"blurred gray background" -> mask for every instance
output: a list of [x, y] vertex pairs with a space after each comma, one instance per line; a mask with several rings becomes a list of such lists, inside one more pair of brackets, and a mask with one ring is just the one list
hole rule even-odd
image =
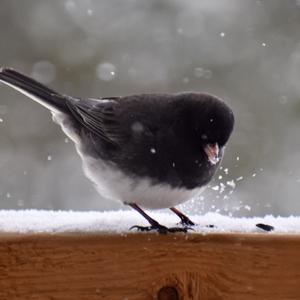
[[[53, 1], [43, 0], [0, 0], [0, 64], [18, 69], [65, 94], [94, 97], [123, 95], [144, 92], [206, 91], [224, 98], [234, 110], [236, 117], [236, 126], [220, 170], [213, 181], [201, 197], [184, 205], [185, 211], [196, 213], [215, 211], [235, 216], [246, 216], [271, 214], [284, 216], [300, 214], [300, 138], [300, 1], [200, 0], [181, 1], [177, 0], [118, 0], [114, 1], [78, 0]], [[49, 111], [0, 83], [0, 209], [44, 208], [48, 209], [101, 210], [125, 208], [100, 198], [81, 170], [81, 163], [72, 144], [52, 121]]]

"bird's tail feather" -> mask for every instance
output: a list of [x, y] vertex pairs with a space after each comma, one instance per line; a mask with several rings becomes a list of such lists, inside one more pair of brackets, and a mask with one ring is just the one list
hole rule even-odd
[[42, 84], [33, 79], [18, 72], [12, 69], [4, 68], [0, 68], [0, 81], [27, 96], [37, 102], [46, 107], [52, 111], [67, 112], [68, 110], [66, 102], [66, 96], [61, 95]]

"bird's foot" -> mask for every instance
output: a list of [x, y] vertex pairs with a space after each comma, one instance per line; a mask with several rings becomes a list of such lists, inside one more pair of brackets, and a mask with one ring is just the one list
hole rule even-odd
[[147, 232], [152, 231], [156, 231], [161, 234], [174, 233], [178, 232], [182, 232], [186, 233], [189, 230], [193, 230], [192, 228], [188, 227], [171, 227], [169, 228], [165, 226], [158, 224], [154, 224], [156, 225], [146, 226], [140, 226], [136, 225], [131, 227], [130, 230], [135, 229], [137, 229], [137, 231]]
[[174, 227], [168, 228], [168, 232], [173, 233], [178, 232], [182, 232], [187, 233], [189, 229], [190, 230], [194, 231], [194, 229], [185, 225], [183, 226], [185, 227]]

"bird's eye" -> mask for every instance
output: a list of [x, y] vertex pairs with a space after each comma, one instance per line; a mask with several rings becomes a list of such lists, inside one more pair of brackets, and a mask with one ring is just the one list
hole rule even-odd
[[202, 134], [201, 137], [202, 140], [207, 140], [208, 138], [206, 134]]

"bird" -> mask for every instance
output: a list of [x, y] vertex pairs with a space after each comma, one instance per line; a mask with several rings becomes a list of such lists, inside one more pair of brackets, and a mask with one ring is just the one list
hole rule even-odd
[[[141, 214], [148, 222], [150, 226], [132, 226], [140, 231], [155, 231], [159, 233], [180, 232], [187, 232], [195, 223], [177, 208], [176, 206], [200, 194], [213, 177], [221, 162], [225, 147], [230, 137], [234, 127], [234, 115], [232, 109], [219, 97], [206, 93], [191, 92], [140, 94], [121, 96], [93, 98], [79, 98], [61, 94], [30, 77], [10, 68], [0, 68], [0, 81], [25, 95], [50, 110], [54, 122], [61, 126], [62, 130], [74, 143], [77, 151], [82, 160], [83, 170], [85, 174], [94, 184], [100, 195], [106, 199], [122, 202]], [[169, 209], [179, 217], [181, 226], [173, 227], [166, 227], [146, 213], [144, 209]]]

